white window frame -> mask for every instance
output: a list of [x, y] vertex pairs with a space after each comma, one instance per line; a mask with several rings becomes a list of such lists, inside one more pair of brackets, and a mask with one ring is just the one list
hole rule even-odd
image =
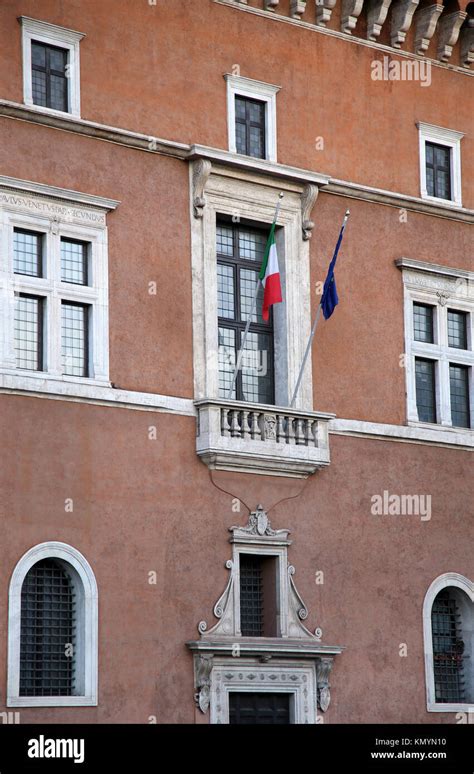
[[[80, 42], [85, 34], [29, 17], [21, 16], [19, 20], [22, 26], [23, 89], [24, 93], [24, 103], [31, 108], [54, 115], [62, 115], [67, 114], [79, 118], [80, 114]], [[31, 53], [32, 41], [38, 42], [62, 48], [67, 51], [68, 85], [68, 111], [62, 111], [38, 105], [33, 102], [32, 79], [32, 58]]]
[[[280, 187], [253, 182], [239, 176], [229, 177], [214, 167], [206, 186], [206, 202], [202, 218], [194, 218], [191, 213], [193, 288], [193, 346], [195, 399], [219, 398], [216, 223], [221, 215], [238, 216], [260, 225], [271, 226]], [[273, 306], [274, 331], [275, 405], [288, 406], [295, 387], [311, 328], [309, 242], [302, 239], [301, 191], [293, 187], [285, 192], [277, 223], [276, 240], [284, 303]], [[311, 411], [313, 406], [311, 358], [306, 364], [295, 408]], [[192, 186], [192, 170], [190, 170], [190, 186]]]
[[[96, 706], [98, 702], [98, 593], [96, 580], [91, 567], [83, 555], [72, 546], [59, 542], [45, 542], [29, 549], [18, 562], [12, 575], [9, 591], [8, 644], [8, 674], [7, 707], [15, 707]], [[35, 564], [44, 559], [55, 559], [65, 564], [74, 584], [77, 603], [77, 636], [75, 658], [76, 684], [80, 691], [77, 695], [67, 696], [19, 696], [20, 672], [21, 593], [23, 582], [28, 572]]]
[[224, 75], [227, 85], [227, 110], [229, 150], [236, 154], [236, 128], [235, 97], [239, 96], [257, 100], [265, 104], [265, 143], [266, 159], [273, 162], [277, 162], [277, 125], [276, 96], [281, 87], [245, 77], [228, 74]]
[[[14, 377], [15, 386], [24, 389], [34, 380], [109, 386], [108, 275], [108, 263], [106, 211], [115, 207], [117, 202], [80, 194], [51, 187], [0, 177], [0, 325], [3, 335], [0, 339], [0, 373]], [[44, 298], [45, 303], [44, 314], [43, 371], [17, 369], [14, 345], [14, 312], [15, 296], [19, 293], [27, 293]], [[61, 349], [61, 303], [68, 300], [89, 305], [88, 377], [62, 374]], [[13, 273], [14, 231], [15, 227], [43, 233], [43, 278], [38, 278]], [[62, 281], [60, 273], [60, 241], [62, 237], [76, 239], [87, 243], [89, 252], [89, 285], [78, 285]]]
[[[449, 429], [460, 436], [474, 433], [474, 273], [426, 263], [402, 259], [396, 263], [403, 269], [404, 295], [405, 363], [407, 401], [407, 419], [409, 425], [432, 428]], [[435, 361], [436, 399], [437, 423], [419, 422], [416, 398], [415, 358], [423, 358]], [[471, 428], [452, 426], [451, 412], [449, 364], [468, 366], [470, 375], [469, 392], [471, 419]], [[414, 302], [434, 306], [434, 344], [414, 341], [413, 310]], [[448, 309], [458, 310], [467, 313], [468, 350], [462, 350], [448, 346], [447, 313]]]
[[[474, 583], [461, 574], [449, 572], [437, 577], [430, 585], [425, 596], [423, 607], [423, 622], [426, 692], [428, 712], [459, 712], [474, 713], [474, 703], [438, 703], [435, 699], [434, 664], [433, 655], [432, 632], [432, 608], [434, 600], [439, 592], [448, 587], [454, 587], [463, 591], [474, 604]], [[474, 654], [471, 652], [471, 661]], [[474, 644], [474, 634], [472, 640]]]
[[[419, 133], [420, 184], [421, 196], [424, 199], [441, 204], [462, 207], [461, 157], [461, 140], [464, 135], [463, 133], [455, 130], [443, 128], [422, 122], [416, 123]], [[426, 173], [426, 142], [430, 142], [450, 148], [451, 195], [451, 199], [446, 199], [432, 196], [427, 194]]]

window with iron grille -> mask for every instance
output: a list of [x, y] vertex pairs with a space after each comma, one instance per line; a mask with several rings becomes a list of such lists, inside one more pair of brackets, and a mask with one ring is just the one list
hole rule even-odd
[[432, 608], [432, 623], [435, 690], [436, 702], [445, 703], [461, 703], [465, 701], [464, 669], [463, 659], [464, 645], [462, 638], [461, 618], [456, 600], [449, 588], [443, 590], [437, 595]]
[[[242, 225], [219, 223], [217, 227], [218, 324], [219, 358], [219, 391], [221, 397], [227, 397], [251, 306], [267, 240], [267, 232]], [[273, 326], [273, 311], [268, 322], [264, 322], [261, 316], [263, 289], [260, 288], [242, 359], [232, 398], [249, 402], [269, 404], [274, 403]]]
[[242, 636], [259, 637], [265, 636], [270, 637], [277, 636], [276, 558], [272, 557], [241, 553], [240, 558], [240, 620]]
[[33, 103], [45, 107], [67, 112], [68, 108], [68, 78], [67, 74], [68, 58], [68, 50], [38, 42], [32, 41], [31, 48], [32, 76], [32, 89]]
[[450, 147], [440, 145], [430, 142], [426, 142], [426, 186], [428, 195], [431, 196], [451, 200], [451, 151]]
[[236, 95], [235, 100], [235, 119], [236, 125], [235, 129], [236, 145], [236, 149], [238, 153], [258, 158], [266, 158], [266, 103], [261, 101]]
[[21, 595], [20, 681], [20, 696], [69, 696], [74, 694], [74, 659], [76, 608], [74, 588], [70, 577], [62, 565], [54, 559], [45, 559], [36, 563], [29, 571], [24, 580]]

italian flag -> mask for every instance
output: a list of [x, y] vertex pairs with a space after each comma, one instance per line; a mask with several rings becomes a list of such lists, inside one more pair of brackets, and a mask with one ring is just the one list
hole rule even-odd
[[263, 261], [259, 276], [263, 286], [264, 290], [262, 313], [262, 317], [264, 321], [268, 321], [269, 317], [269, 309], [271, 305], [282, 302], [282, 298], [280, 277], [277, 252], [275, 241], [275, 223], [273, 223], [268, 239], [266, 247]]

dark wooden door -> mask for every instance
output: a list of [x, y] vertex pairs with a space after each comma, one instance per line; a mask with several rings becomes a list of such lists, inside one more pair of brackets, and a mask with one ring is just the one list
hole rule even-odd
[[229, 720], [230, 724], [290, 724], [290, 694], [286, 693], [281, 694], [271, 693], [238, 693], [231, 692], [229, 695]]

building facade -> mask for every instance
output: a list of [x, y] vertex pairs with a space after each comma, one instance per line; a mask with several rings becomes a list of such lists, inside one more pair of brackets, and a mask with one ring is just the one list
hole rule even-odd
[[[467, 723], [474, 708], [474, 627], [473, 494], [474, 404], [473, 115], [474, 7], [462, 0], [429, 5], [425, 0], [198, 0], [88, 0], [65, 4], [55, 0], [10, 0], [1, 6], [0, 84], [0, 427], [4, 445], [1, 463], [0, 646], [0, 711], [4, 723]], [[265, 322], [257, 303], [234, 388], [232, 377], [277, 201], [281, 200], [275, 234], [284, 297]], [[340, 302], [330, 320], [321, 318], [296, 400], [291, 400], [345, 209], [351, 212], [335, 271]]]

